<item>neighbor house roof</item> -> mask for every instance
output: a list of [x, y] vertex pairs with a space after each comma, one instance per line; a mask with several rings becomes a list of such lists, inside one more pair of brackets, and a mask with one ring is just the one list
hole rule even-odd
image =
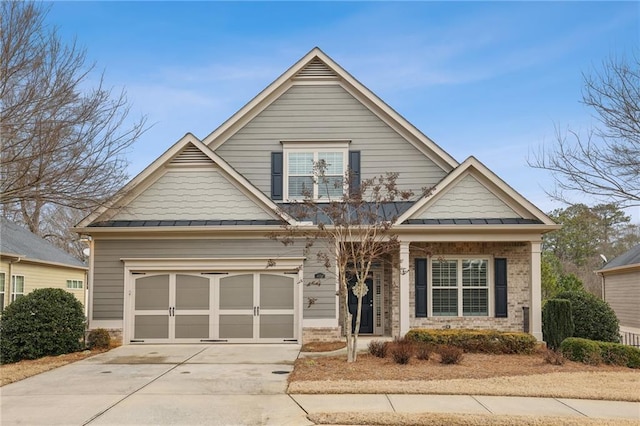
[[640, 265], [640, 243], [629, 250], [619, 256], [616, 257], [610, 261], [601, 269], [596, 272], [606, 272], [610, 270], [618, 269], [635, 265]]
[[0, 254], [14, 257], [18, 257], [25, 261], [53, 264], [74, 268], [87, 269], [85, 264], [59, 248], [22, 227], [3, 218], [1, 219], [0, 240]]

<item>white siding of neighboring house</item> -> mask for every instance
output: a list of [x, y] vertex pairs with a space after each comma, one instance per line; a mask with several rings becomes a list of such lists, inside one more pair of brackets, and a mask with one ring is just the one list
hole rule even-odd
[[249, 220], [274, 219], [275, 215], [268, 213], [252, 201], [239, 189], [228, 180], [213, 164], [207, 168], [189, 169], [170, 169], [140, 195], [114, 216], [112, 220], [176, 220], [180, 219], [191, 220]]
[[605, 299], [614, 310], [619, 320], [621, 326], [631, 328], [640, 329], [640, 271], [637, 270], [624, 273], [614, 274], [607, 274], [605, 277]]
[[501, 200], [475, 178], [471, 175], [467, 175], [461, 179], [458, 183], [441, 196], [430, 206], [414, 218], [425, 219], [456, 218], [519, 218], [520, 216], [509, 207]]

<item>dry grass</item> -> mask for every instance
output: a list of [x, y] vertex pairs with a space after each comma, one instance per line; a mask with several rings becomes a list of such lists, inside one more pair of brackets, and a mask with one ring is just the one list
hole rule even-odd
[[590, 426], [594, 425], [607, 426], [615, 426], [638, 425], [638, 421], [623, 419], [602, 419], [579, 417], [560, 417], [542, 416], [538, 417], [528, 416], [486, 415], [428, 413], [421, 414], [389, 413], [371, 413], [361, 412], [359, 413], [323, 413], [311, 414], [307, 417], [316, 424], [367, 425], [426, 426], [482, 426], [486, 425], [499, 426], [554, 426], [558, 425], [571, 426]]
[[496, 355], [468, 353], [459, 365], [441, 365], [437, 355], [423, 361], [412, 358], [408, 365], [397, 365], [389, 358], [380, 359], [366, 354], [359, 355], [357, 363], [347, 363], [344, 355], [339, 356], [297, 359], [293, 373], [289, 377], [289, 393], [381, 393], [424, 394], [461, 394], [552, 397], [632, 401], [640, 401], [640, 371], [627, 368], [607, 365], [594, 366], [568, 361], [563, 365], [552, 365], [544, 362], [542, 355]]
[[90, 351], [89, 350], [55, 356], [49, 356], [34, 360], [25, 360], [15, 363], [0, 365], [0, 386], [2, 386], [25, 379], [32, 376], [63, 366], [67, 364], [81, 360], [107, 351], [106, 349], [95, 349]]
[[342, 341], [335, 341], [331, 342], [312, 342], [304, 344], [301, 349], [302, 352], [328, 352], [344, 348], [346, 347], [346, 342]]

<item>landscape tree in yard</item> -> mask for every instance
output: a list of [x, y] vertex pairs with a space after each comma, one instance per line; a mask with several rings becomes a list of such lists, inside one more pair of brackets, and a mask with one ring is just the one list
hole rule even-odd
[[557, 350], [564, 339], [568, 337], [572, 337], [575, 329], [572, 314], [570, 301], [563, 299], [549, 299], [543, 308], [542, 325], [543, 337], [550, 349]]
[[133, 121], [129, 117], [130, 108], [124, 92], [112, 93], [99, 74], [94, 82], [95, 65], [87, 63], [85, 51], [73, 44], [65, 44], [55, 30], [44, 22], [47, 11], [40, 3], [3, 1], [0, 11], [0, 134], [2, 141], [0, 148], [0, 183], [2, 214], [10, 220], [25, 224], [33, 232], [42, 236], [57, 236], [50, 240], [65, 249], [70, 250], [70, 234], [64, 232], [70, 223], [64, 220], [45, 220], [51, 216], [75, 218], [99, 205], [124, 184], [127, 178], [124, 154], [145, 129], [145, 117]]
[[583, 133], [572, 129], [565, 134], [558, 132], [556, 143], [550, 149], [544, 149], [528, 161], [530, 166], [550, 171], [555, 178], [556, 188], [548, 192], [553, 198], [572, 204], [570, 193], [586, 194], [596, 199], [611, 202], [624, 207], [640, 205], [640, 53], [636, 51], [630, 58], [618, 58], [612, 57], [604, 62], [601, 70], [589, 75], [585, 75], [582, 102], [593, 110], [600, 126]]
[[[269, 236], [288, 246], [304, 240], [306, 255], [314, 249], [317, 261], [324, 265], [329, 275], [337, 275], [339, 286], [337, 294], [340, 300], [341, 322], [346, 335], [348, 362], [355, 362], [357, 358], [357, 346], [362, 314], [362, 301], [369, 289], [366, 283], [375, 262], [383, 261], [386, 255], [399, 253], [399, 238], [391, 232], [392, 225], [398, 216], [385, 207], [396, 201], [408, 200], [415, 194], [411, 191], [401, 190], [397, 184], [398, 173], [389, 173], [357, 182], [349, 171], [344, 179], [326, 176], [325, 171], [331, 165], [322, 160], [314, 165], [314, 184], [317, 188], [317, 195], [309, 188], [305, 188], [303, 198], [282, 208], [302, 225], [284, 225], [284, 231]], [[354, 322], [353, 314], [349, 309], [349, 291], [358, 299]], [[309, 306], [316, 301], [309, 299]], [[318, 282], [305, 283], [312, 286]], [[269, 262], [278, 262], [275, 258]]]

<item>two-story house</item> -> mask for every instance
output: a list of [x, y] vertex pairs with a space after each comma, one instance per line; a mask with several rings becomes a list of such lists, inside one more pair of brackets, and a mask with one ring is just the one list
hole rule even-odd
[[[460, 163], [391, 108], [318, 48], [312, 50], [202, 141], [188, 133], [124, 187], [111, 201], [78, 224], [76, 231], [91, 238], [89, 325], [122, 332], [123, 343], [194, 342], [275, 342], [341, 338], [336, 276], [324, 273], [316, 258], [265, 236], [287, 224], [310, 227], [281, 212], [283, 204], [299, 201], [305, 187], [317, 195], [321, 191], [314, 185], [312, 164], [323, 159], [328, 166], [327, 174], [339, 177], [349, 170], [362, 178], [398, 171], [398, 186], [412, 191], [433, 186], [432, 192], [410, 203], [398, 202], [393, 230], [400, 238], [399, 250], [377, 263], [373, 273], [361, 333], [398, 337], [414, 327], [441, 328], [480, 328], [529, 332], [541, 340], [540, 242], [543, 234], [558, 227], [547, 216], [472, 156]], [[319, 285], [303, 284], [314, 279]], [[277, 264], [266, 267], [274, 257]]]

